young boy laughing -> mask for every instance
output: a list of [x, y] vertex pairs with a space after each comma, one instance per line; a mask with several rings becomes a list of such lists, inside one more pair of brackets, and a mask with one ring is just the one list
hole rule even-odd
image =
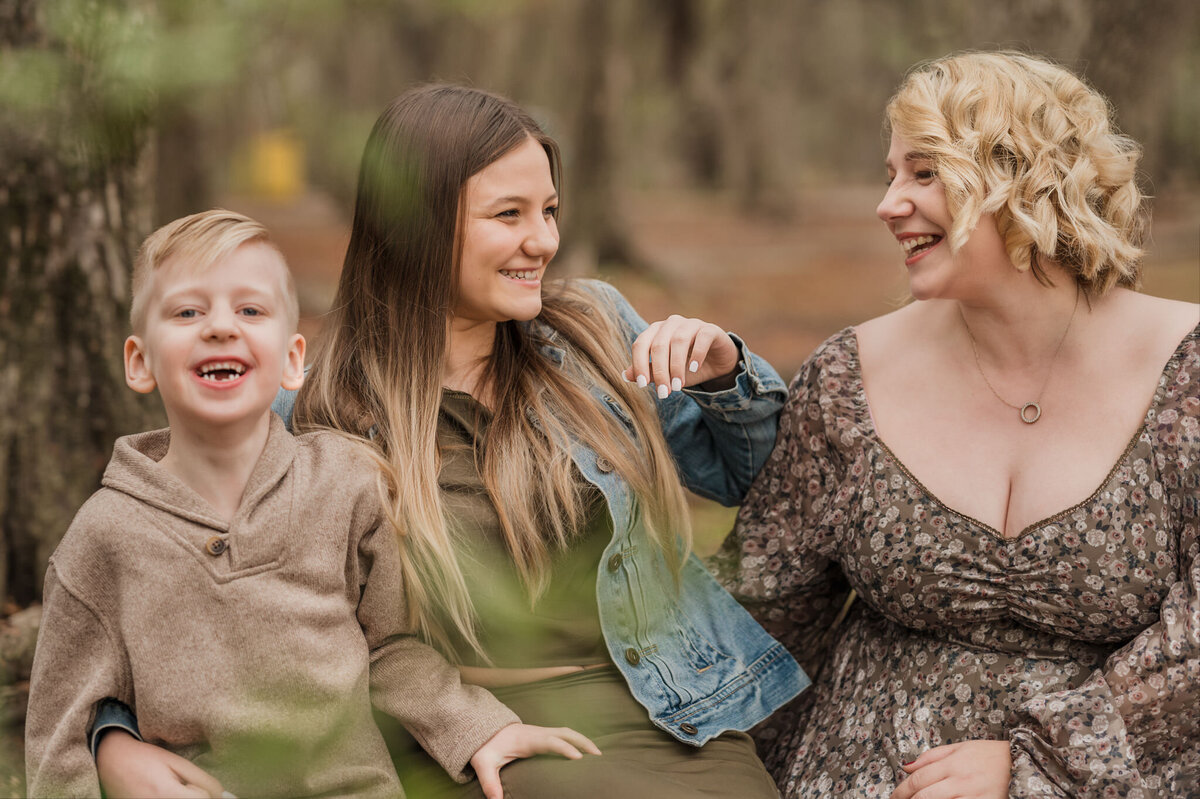
[[[329, 431], [293, 437], [269, 408], [279, 388], [297, 389], [303, 381], [304, 338], [296, 333], [299, 306], [287, 265], [261, 225], [239, 214], [217, 210], [178, 219], [150, 235], [136, 258], [131, 315], [134, 333], [125, 344], [126, 382], [139, 393], [159, 392], [171, 427], [118, 440], [99, 491], [85, 503], [51, 559], [46, 577], [43, 625], [35, 657], [26, 734], [29, 795], [98, 796], [101, 790], [86, 735], [97, 701], [111, 696], [136, 709], [141, 737], [180, 756], [170, 769], [178, 789], [218, 795], [222, 788], [242, 796], [402, 795], [391, 761], [371, 715], [371, 702], [400, 720], [449, 772], [462, 780], [472, 764], [489, 796], [498, 796], [497, 768], [515, 757], [554, 750], [574, 757], [596, 748], [577, 733], [530, 727], [483, 689], [467, 685], [441, 656], [408, 633], [396, 538], [380, 511], [376, 466], [360, 445]], [[121, 730], [107, 738], [143, 746]]]

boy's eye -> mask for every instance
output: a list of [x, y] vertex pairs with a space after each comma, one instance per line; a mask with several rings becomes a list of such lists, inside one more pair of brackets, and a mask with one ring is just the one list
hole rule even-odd
[[178, 312], [177, 316], [181, 318], [188, 319], [195, 318], [198, 313], [195, 309], [184, 309]]
[[252, 316], [252, 317], [261, 315], [261, 310], [256, 308], [249, 307], [242, 309], [242, 313], [247, 316]]

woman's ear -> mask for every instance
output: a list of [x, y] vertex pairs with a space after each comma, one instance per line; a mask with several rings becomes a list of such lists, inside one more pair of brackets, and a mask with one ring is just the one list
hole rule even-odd
[[298, 390], [304, 382], [304, 360], [306, 348], [306, 341], [302, 335], [294, 334], [288, 344], [281, 384], [284, 389], [291, 390]]
[[126, 339], [124, 347], [124, 359], [125, 377], [127, 385], [136, 392], [146, 394], [152, 393], [157, 386], [145, 350], [144, 342], [135, 334]]

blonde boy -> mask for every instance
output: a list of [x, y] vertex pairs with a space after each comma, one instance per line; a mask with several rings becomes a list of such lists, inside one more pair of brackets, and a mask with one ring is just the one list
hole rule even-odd
[[145, 790], [255, 796], [403, 795], [384, 744], [372, 720], [370, 702], [400, 719], [439, 762], [461, 780], [472, 763], [492, 796], [499, 790], [495, 771], [512, 757], [564, 748], [560, 734], [520, 724], [514, 714], [483, 689], [461, 684], [457, 670], [406, 632], [396, 541], [378, 508], [375, 465], [354, 443], [331, 432], [293, 437], [269, 408], [279, 388], [297, 389], [302, 381], [305, 341], [297, 332], [297, 295], [286, 264], [261, 225], [239, 214], [217, 210], [178, 219], [148, 237], [136, 259], [131, 317], [134, 331], [125, 344], [126, 381], [136, 392], [160, 392], [171, 428], [119, 439], [98, 492], [85, 503], [51, 559], [45, 582], [44, 621], [34, 663], [26, 738], [28, 784], [30, 795], [99, 795], [100, 787], [86, 736], [97, 701], [111, 696], [135, 708], [142, 737], [179, 755], [165, 767], [175, 786], [145, 784]]

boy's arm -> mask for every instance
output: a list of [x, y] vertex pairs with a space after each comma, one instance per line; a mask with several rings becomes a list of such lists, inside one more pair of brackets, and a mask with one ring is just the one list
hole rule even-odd
[[357, 614], [371, 649], [370, 685], [373, 702], [381, 710], [398, 719], [430, 755], [458, 782], [469, 780], [468, 763], [477, 750], [505, 726], [521, 722], [517, 715], [485, 689], [463, 683], [459, 672], [442, 655], [405, 629], [406, 618], [397, 544], [387, 523], [365, 534], [358, 547], [359, 584], [362, 590]]
[[31, 680], [29, 707], [25, 730], [28, 795], [33, 796], [100, 796], [100, 787], [88, 740], [88, 731], [96, 702], [106, 696], [130, 700], [122, 653], [109, 629], [97, 612], [62, 584], [52, 559], [45, 581], [43, 620], [36, 649]]

